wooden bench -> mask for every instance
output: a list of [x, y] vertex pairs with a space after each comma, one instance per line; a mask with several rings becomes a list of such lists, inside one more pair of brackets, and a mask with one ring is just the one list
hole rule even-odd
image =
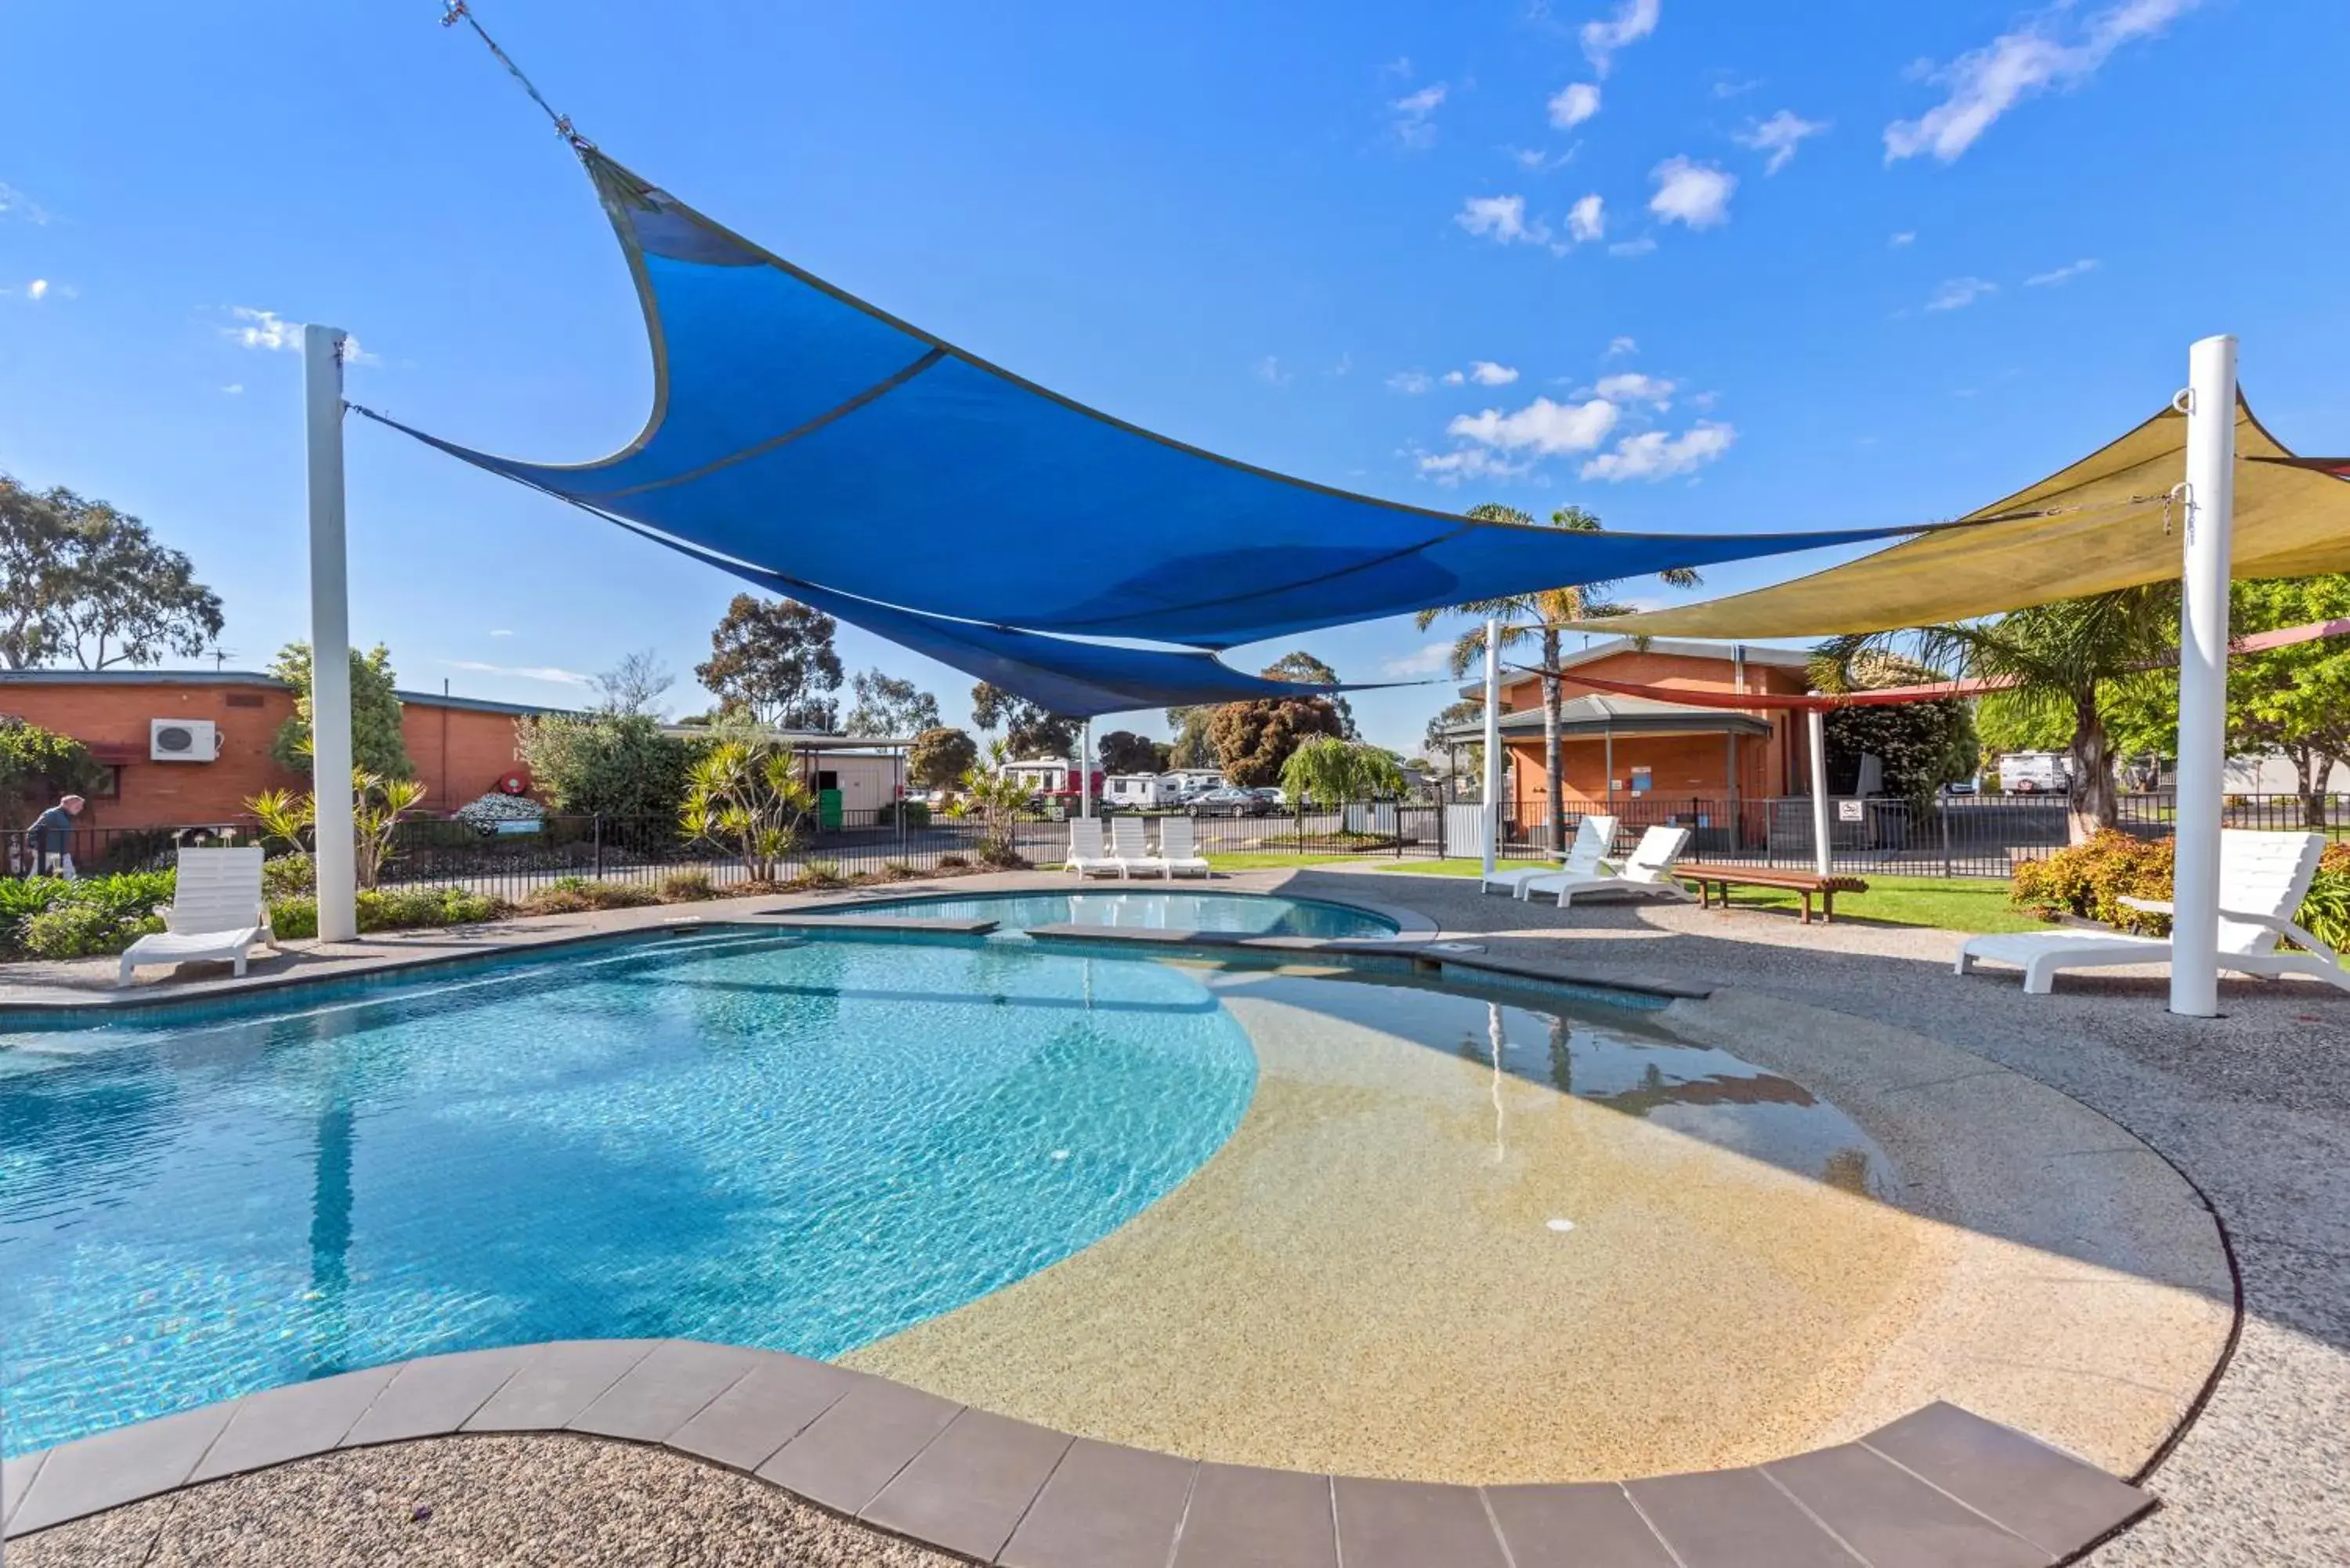
[[1868, 883], [1854, 876], [1823, 875], [1808, 870], [1683, 863], [1673, 868], [1674, 877], [1699, 884], [1702, 908], [1711, 909], [1716, 888], [1723, 909], [1729, 908], [1731, 888], [1740, 886], [1776, 888], [1799, 893], [1803, 902], [1802, 923], [1811, 924], [1814, 897], [1821, 899], [1823, 923], [1833, 923], [1835, 896], [1841, 892], [1859, 893], [1867, 891]]

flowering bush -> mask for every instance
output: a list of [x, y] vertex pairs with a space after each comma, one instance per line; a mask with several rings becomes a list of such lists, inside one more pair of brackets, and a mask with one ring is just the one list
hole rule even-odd
[[[2168, 901], [2172, 896], [2174, 840], [2147, 841], [2110, 829], [2044, 860], [2020, 864], [2014, 875], [2010, 901], [2051, 920], [2066, 913], [2099, 920], [2122, 929], [2158, 935], [2168, 931], [2168, 918], [2133, 909], [2118, 902], [2125, 896]], [[2329, 844], [2295, 920], [2319, 940], [2339, 951], [2350, 944], [2350, 842]]]

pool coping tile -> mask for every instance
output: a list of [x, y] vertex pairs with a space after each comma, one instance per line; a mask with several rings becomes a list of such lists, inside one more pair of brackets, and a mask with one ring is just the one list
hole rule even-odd
[[869, 1377], [850, 1389], [757, 1469], [756, 1475], [820, 1505], [853, 1517], [858, 1515], [919, 1453], [939, 1437], [965, 1407], [899, 1384]]
[[1626, 1490], [1683, 1568], [1864, 1568], [1861, 1561], [1757, 1468], [1745, 1468], [1627, 1480]]
[[538, 1346], [489, 1348], [400, 1363], [394, 1376], [337, 1447], [355, 1447], [454, 1433], [528, 1361]]
[[1487, 1486], [1484, 1499], [1515, 1568], [1679, 1568], [1676, 1561], [1620, 1484], [1607, 1482]]
[[1075, 1439], [995, 1560], [1005, 1568], [1167, 1568], [1191, 1495], [1198, 1461], [1082, 1438]]
[[1764, 1464], [1765, 1472], [1873, 1568], [2052, 1568], [2054, 1554], [2012, 1532], [1862, 1444], [1853, 1443], [1820, 1449]]
[[337, 1447], [375, 1402], [400, 1368], [398, 1363], [256, 1392], [239, 1400], [231, 1419], [187, 1479], [190, 1483], [211, 1480], [313, 1455]]
[[862, 1373], [784, 1353], [761, 1351], [753, 1367], [664, 1439], [665, 1447], [745, 1472], [755, 1471], [854, 1388], [873, 1379]]
[[6, 1526], [9, 1535], [27, 1533], [174, 1490], [183, 1485], [235, 1413], [239, 1402], [233, 1401], [179, 1413], [84, 1438], [49, 1450]]
[[2128, 1524], [2153, 1508], [2153, 1497], [2017, 1429], [1992, 1422], [1939, 1400], [1861, 1438], [1862, 1444], [2061, 1560]]
[[1346, 1568], [1424, 1568], [1434, 1563], [1448, 1568], [1511, 1568], [1508, 1556], [1477, 1487], [1389, 1480], [1338, 1477], [1333, 1481], [1337, 1552]]
[[576, 1418], [660, 1344], [659, 1340], [573, 1340], [546, 1344], [460, 1425], [463, 1432], [512, 1432], [557, 1429]]
[[1330, 1477], [1203, 1461], [1198, 1469], [1186, 1514], [1169, 1568], [1337, 1568], [1338, 1561]]
[[667, 1439], [761, 1365], [762, 1352], [690, 1340], [664, 1340], [567, 1424], [567, 1430], [651, 1443]]
[[0, 1529], [5, 1529], [46, 1462], [50, 1450], [43, 1449], [26, 1455], [8, 1458], [0, 1461]]
[[965, 1407], [880, 1490], [858, 1515], [862, 1521], [982, 1561], [994, 1560], [1074, 1442], [1068, 1435], [1003, 1416]]

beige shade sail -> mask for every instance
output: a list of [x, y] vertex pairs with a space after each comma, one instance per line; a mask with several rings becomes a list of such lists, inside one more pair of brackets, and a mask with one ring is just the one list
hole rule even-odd
[[[2184, 475], [2185, 415], [2168, 408], [2114, 442], [2047, 479], [1956, 521], [1978, 525], [1947, 527], [1809, 576], [1710, 602], [1588, 622], [1585, 628], [1630, 635], [1752, 639], [1876, 631], [1951, 622], [2179, 576], [2182, 566], [2181, 512], [2168, 497]], [[2350, 482], [2297, 461], [2238, 400], [2233, 575], [2238, 578], [2278, 578], [2350, 570]]]

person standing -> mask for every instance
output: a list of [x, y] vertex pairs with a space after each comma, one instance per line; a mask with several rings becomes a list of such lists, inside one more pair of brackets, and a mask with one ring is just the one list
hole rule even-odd
[[37, 816], [28, 830], [36, 855], [36, 873], [60, 875], [69, 880], [78, 878], [72, 854], [76, 819], [86, 805], [83, 795], [68, 794], [61, 797], [57, 804]]

